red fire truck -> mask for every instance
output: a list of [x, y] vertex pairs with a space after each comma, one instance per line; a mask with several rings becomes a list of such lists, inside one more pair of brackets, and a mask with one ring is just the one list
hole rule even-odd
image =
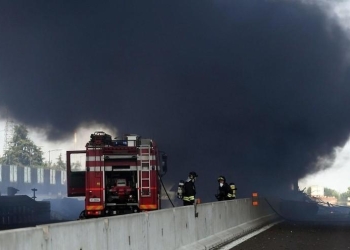
[[[167, 157], [165, 153], [158, 150], [157, 146], [153, 140], [149, 139], [144, 139], [137, 135], [130, 134], [120, 138], [112, 139], [111, 136], [103, 132], [96, 132], [90, 136], [90, 140], [86, 145], [86, 150], [67, 151], [67, 193], [69, 197], [85, 196], [85, 209], [80, 216], [86, 218], [108, 216], [146, 211], [156, 210], [161, 208], [160, 198], [161, 184], [160, 186], [161, 176], [167, 171]], [[85, 164], [82, 170], [78, 168], [83, 157]]]

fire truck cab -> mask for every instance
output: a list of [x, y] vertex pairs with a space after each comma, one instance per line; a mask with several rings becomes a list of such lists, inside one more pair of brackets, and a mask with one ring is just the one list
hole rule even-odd
[[[67, 191], [68, 197], [72, 197], [85, 196], [85, 208], [80, 217], [85, 218], [108, 216], [145, 211], [157, 210], [161, 208], [160, 197], [161, 188], [160, 181], [161, 176], [167, 171], [167, 157], [165, 153], [158, 150], [156, 143], [150, 139], [144, 139], [137, 135], [129, 134], [121, 138], [112, 139], [111, 136], [103, 132], [96, 132], [90, 136], [90, 140], [86, 145], [86, 150], [67, 151]], [[82, 167], [82, 161], [86, 161]]]

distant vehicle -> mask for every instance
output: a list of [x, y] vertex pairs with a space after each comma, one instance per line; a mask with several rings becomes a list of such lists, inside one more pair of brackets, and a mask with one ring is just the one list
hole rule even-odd
[[[159, 151], [155, 142], [150, 139], [144, 139], [137, 135], [129, 134], [121, 138], [112, 139], [110, 135], [100, 131], [91, 135], [85, 150], [67, 151], [67, 193], [69, 197], [85, 196], [85, 209], [81, 214], [80, 218], [87, 218], [118, 215], [122, 214], [156, 210], [161, 209], [161, 175], [167, 171], [167, 157], [165, 153]], [[82, 157], [85, 158], [85, 166], [78, 170], [74, 162]]]

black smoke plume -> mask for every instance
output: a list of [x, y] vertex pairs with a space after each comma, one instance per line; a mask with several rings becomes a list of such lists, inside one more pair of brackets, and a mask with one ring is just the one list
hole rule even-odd
[[83, 122], [95, 121], [116, 127], [120, 131], [154, 138], [169, 157], [169, 173], [165, 177], [176, 183], [191, 171], [198, 172], [198, 196], [205, 201], [214, 200], [218, 175], [225, 175], [228, 180], [237, 183], [239, 197], [247, 196], [253, 191], [264, 192], [289, 188], [292, 182], [315, 170], [313, 164], [318, 157], [330, 153], [334, 147], [345, 143], [350, 133], [349, 68], [347, 57], [349, 41], [339, 25], [319, 8], [294, 1], [237, 0], [233, 1], [178, 1], [170, 3], [166, 1], [43, 1], [1, 1], [0, 9], [0, 106], [10, 112], [15, 119], [29, 126], [51, 128], [47, 131], [51, 140], [61, 139], [70, 134]]

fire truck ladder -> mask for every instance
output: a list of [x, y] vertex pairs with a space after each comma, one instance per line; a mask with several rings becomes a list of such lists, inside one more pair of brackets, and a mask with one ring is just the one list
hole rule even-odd
[[151, 173], [151, 150], [149, 145], [140, 145], [141, 168], [141, 182], [140, 180], [141, 197], [150, 197], [151, 195], [151, 186], [150, 188], [151, 180], [150, 181]]

